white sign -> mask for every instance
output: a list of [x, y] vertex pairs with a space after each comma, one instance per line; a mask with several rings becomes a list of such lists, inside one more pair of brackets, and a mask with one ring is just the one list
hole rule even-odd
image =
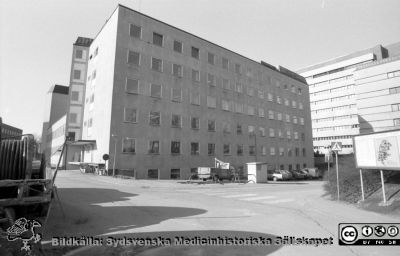
[[226, 163], [219, 160], [215, 158], [215, 168], [225, 169], [229, 169], [229, 163]]
[[354, 136], [354, 140], [355, 154], [357, 166], [358, 168], [367, 169], [400, 170], [400, 130], [393, 131], [381, 132], [370, 134]]
[[331, 145], [331, 150], [334, 151], [341, 151], [342, 149], [342, 143], [340, 142], [332, 142]]

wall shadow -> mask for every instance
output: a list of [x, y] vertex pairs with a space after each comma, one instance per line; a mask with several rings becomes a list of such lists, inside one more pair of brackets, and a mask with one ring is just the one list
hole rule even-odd
[[[87, 188], [59, 188], [58, 193], [61, 201], [60, 205], [56, 199], [53, 201], [48, 220], [44, 230], [44, 240], [62, 236], [73, 236], [77, 237], [84, 236], [95, 236], [113, 232], [119, 232], [151, 225], [157, 224], [168, 219], [184, 217], [202, 214], [206, 212], [206, 210], [194, 208], [154, 206], [143, 206], [135, 205], [134, 197], [138, 195], [111, 189]], [[65, 219], [63, 216], [63, 211], [65, 214]], [[126, 200], [134, 200], [129, 202]]]

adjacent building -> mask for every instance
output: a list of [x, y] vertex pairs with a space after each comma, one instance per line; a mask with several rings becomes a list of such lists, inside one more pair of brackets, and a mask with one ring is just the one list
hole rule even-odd
[[[382, 85], [377, 83], [370, 84], [369, 87], [358, 87], [357, 83], [362, 83], [362, 80], [371, 75], [367, 73], [373, 69], [366, 70], [360, 73], [361, 78], [355, 78], [358, 68], [370, 64], [376, 67], [380, 61], [399, 54], [400, 52], [400, 42], [386, 47], [379, 45], [374, 47], [336, 58], [299, 70], [298, 73], [306, 78], [309, 87], [314, 151], [318, 151], [324, 153], [331, 144], [337, 141], [343, 143], [343, 148], [341, 153], [346, 154], [353, 153], [353, 136], [360, 133], [360, 123], [364, 126], [365, 122], [360, 115], [359, 109], [367, 109], [373, 110], [376, 99], [361, 100], [363, 96], [357, 94], [362, 94], [374, 87]], [[380, 70], [388, 66], [381, 66]]]
[[1, 117], [0, 119], [0, 125], [1, 139], [12, 138], [17, 138], [22, 136], [23, 130], [13, 126], [3, 123]]
[[230, 163], [238, 169], [242, 169], [247, 162], [267, 162], [271, 168], [296, 169], [313, 165], [313, 154], [311, 134], [311, 122], [308, 86], [304, 78], [282, 67], [277, 68], [264, 62], [260, 63], [194, 35], [123, 6], [119, 5], [90, 45], [87, 75], [83, 121], [82, 140], [95, 141], [94, 145], [86, 145], [82, 161], [101, 162], [103, 154], [109, 154], [108, 168], [113, 170], [115, 158], [115, 169], [122, 170], [137, 178], [176, 179], [186, 179], [198, 166], [214, 166], [214, 158]]
[[398, 56], [387, 58], [367, 64], [358, 67], [355, 72], [356, 98], [360, 128], [360, 133], [367, 133], [398, 129], [400, 128], [400, 54]]

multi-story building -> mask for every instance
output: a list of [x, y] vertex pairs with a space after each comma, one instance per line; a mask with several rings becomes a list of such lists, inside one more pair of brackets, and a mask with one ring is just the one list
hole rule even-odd
[[295, 169], [313, 165], [313, 158], [308, 88], [303, 77], [282, 67], [276, 68], [264, 62], [259, 63], [194, 35], [123, 6], [119, 5], [90, 45], [83, 131], [83, 140], [96, 140], [94, 147], [85, 147], [84, 161], [102, 162], [103, 154], [110, 154], [108, 168], [112, 169], [115, 158], [115, 168], [129, 170], [138, 178], [188, 178], [196, 166], [214, 166], [214, 158], [230, 163], [237, 168], [242, 168], [246, 162], [264, 161], [274, 168]]
[[3, 123], [1, 117], [0, 118], [0, 130], [1, 134], [0, 138], [4, 139], [9, 138], [17, 138], [21, 136], [23, 132], [23, 130], [13, 126]]
[[50, 146], [53, 145], [52, 140], [54, 139], [54, 135], [51, 131], [52, 129], [51, 127], [65, 115], [68, 104], [68, 97], [69, 87], [55, 84], [57, 85], [52, 85], [46, 96], [45, 115], [42, 130], [42, 145], [41, 149], [45, 156], [46, 161], [50, 161], [52, 154], [58, 149]]
[[354, 74], [356, 87], [356, 97], [359, 121], [360, 125], [360, 133], [366, 133], [382, 131], [396, 129], [400, 129], [400, 55], [384, 59], [363, 65], [357, 68]]
[[357, 105], [357, 88], [354, 74], [358, 66], [368, 63], [372, 63], [397, 54], [399, 51], [399, 44], [394, 44], [389, 46], [383, 47], [381, 45], [344, 56], [336, 58], [299, 70], [298, 73], [306, 78], [309, 87], [312, 125], [313, 141], [314, 151], [325, 152], [332, 142], [342, 142], [343, 148], [341, 153], [346, 154], [353, 152], [353, 136], [360, 133], [360, 125], [359, 116]]

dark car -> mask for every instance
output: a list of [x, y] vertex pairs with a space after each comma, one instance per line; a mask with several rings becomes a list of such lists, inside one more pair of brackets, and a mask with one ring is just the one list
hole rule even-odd
[[307, 175], [303, 172], [299, 170], [292, 170], [290, 171], [292, 174], [294, 179], [298, 180], [302, 180], [307, 178]]

